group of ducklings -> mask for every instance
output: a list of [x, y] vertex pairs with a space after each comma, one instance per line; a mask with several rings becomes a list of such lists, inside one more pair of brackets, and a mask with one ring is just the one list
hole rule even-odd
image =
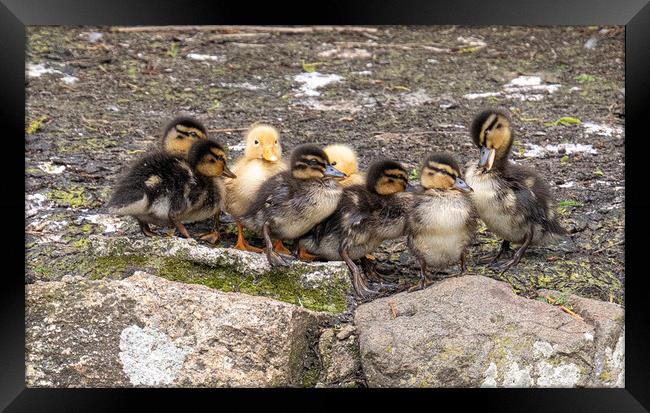
[[[212, 244], [219, 241], [219, 216], [224, 210], [235, 219], [238, 232], [235, 248], [265, 254], [271, 266], [286, 266], [290, 255], [302, 260], [343, 260], [348, 266], [356, 294], [362, 298], [378, 293], [368, 282], [382, 283], [388, 277], [375, 271], [371, 254], [384, 241], [406, 236], [409, 250], [420, 264], [420, 280], [411, 290], [421, 289], [432, 283], [427, 270], [442, 271], [454, 264], [460, 263], [460, 275], [465, 271], [465, 252], [474, 239], [478, 219], [503, 240], [499, 252], [489, 263], [494, 270], [505, 271], [518, 263], [529, 245], [545, 243], [557, 234], [565, 234], [554, 213], [549, 187], [533, 170], [510, 162], [508, 158], [513, 141], [510, 118], [503, 111], [490, 109], [477, 115], [471, 125], [471, 136], [479, 151], [479, 162], [470, 162], [464, 175], [452, 154], [434, 152], [421, 165], [419, 187], [410, 191], [407, 171], [401, 163], [391, 160], [378, 160], [372, 163], [364, 174], [359, 171], [356, 155], [348, 146], [335, 144], [323, 148], [309, 143], [294, 147], [288, 163], [283, 161], [279, 132], [270, 125], [255, 124], [245, 133], [245, 153], [229, 170], [225, 145], [208, 136], [206, 128], [194, 118], [178, 117], [163, 130], [161, 148], [140, 158], [120, 180], [108, 204], [111, 214], [135, 216], [145, 236], [157, 235], [148, 225], [174, 226], [183, 237], [191, 237], [183, 224], [214, 218], [213, 229], [198, 236]], [[244, 228], [263, 236], [263, 248], [250, 245], [244, 236]], [[511, 243], [521, 244], [510, 260], [499, 262], [499, 258], [509, 250]], [[282, 242], [294, 242], [290, 252]]]

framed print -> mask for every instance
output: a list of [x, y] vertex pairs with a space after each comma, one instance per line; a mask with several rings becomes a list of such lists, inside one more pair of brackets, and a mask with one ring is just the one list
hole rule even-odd
[[316, 21], [309, 15], [284, 19], [277, 8], [254, 18], [236, 5], [170, 2], [142, 4], [31, 4], [6, 1], [2, 7], [3, 118], [7, 127], [4, 208], [8, 233], [22, 233], [21, 241], [6, 240], [6, 257], [18, 267], [7, 274], [2, 307], [4, 331], [0, 405], [8, 411], [85, 409], [97, 405], [109, 410], [150, 388], [164, 389], [161, 401], [180, 388], [194, 395], [197, 389], [219, 389], [220, 397], [242, 397], [241, 387], [262, 397], [341, 395], [370, 391], [380, 403], [387, 387], [407, 397], [464, 399], [467, 391], [495, 409], [646, 411], [648, 329], [642, 254], [645, 231], [644, 135], [633, 131], [642, 127], [648, 86], [646, 38], [650, 8], [642, 1], [613, 5], [580, 3], [412, 5], [339, 5]]

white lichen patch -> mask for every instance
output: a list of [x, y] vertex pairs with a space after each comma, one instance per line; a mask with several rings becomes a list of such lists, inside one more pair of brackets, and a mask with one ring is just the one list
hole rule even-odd
[[36, 78], [40, 77], [44, 74], [52, 74], [63, 75], [62, 80], [65, 83], [71, 85], [77, 82], [78, 78], [74, 76], [66, 74], [59, 70], [49, 67], [42, 63], [38, 64], [28, 63], [27, 66], [27, 76], [29, 77]]
[[51, 161], [47, 161], [45, 162], [41, 162], [37, 165], [39, 169], [40, 169], [44, 172], [50, 174], [60, 174], [67, 168], [63, 165], [54, 165]]
[[620, 137], [623, 132], [623, 128], [617, 125], [610, 126], [606, 125], [597, 124], [592, 122], [585, 122], [581, 124], [585, 130], [586, 134], [594, 135], [610, 137]]
[[28, 218], [33, 216], [37, 214], [38, 212], [52, 208], [50, 203], [45, 195], [36, 193], [38, 194], [30, 194], [26, 196], [26, 217]]
[[486, 42], [478, 38], [474, 37], [465, 37], [459, 36], [457, 39], [459, 42], [471, 47], [482, 48], [487, 46]]
[[585, 340], [590, 341], [594, 341], [594, 336], [593, 334], [589, 332], [585, 332], [584, 335]]
[[489, 388], [493, 388], [497, 387], [497, 381], [496, 383], [498, 371], [496, 364], [492, 361], [484, 373], [485, 377], [480, 387]]
[[418, 106], [434, 101], [432, 97], [428, 95], [424, 89], [420, 88], [412, 92], [401, 95], [401, 101], [404, 105], [409, 106]]
[[598, 154], [597, 150], [591, 145], [567, 143], [557, 145], [551, 144], [544, 146], [533, 144], [525, 144], [526, 149], [523, 155], [525, 157], [532, 157], [543, 158], [550, 154], [569, 154], [569, 155], [578, 153], [583, 154]]
[[305, 73], [300, 73], [294, 77], [294, 81], [301, 84], [300, 91], [296, 96], [320, 96], [320, 92], [316, 89], [320, 89], [332, 83], [340, 82], [344, 79], [343, 77], [335, 74], [323, 74], [319, 72], [309, 72]]
[[221, 82], [220, 85], [222, 87], [228, 88], [243, 89], [252, 91], [256, 91], [262, 89], [262, 86], [255, 85], [248, 82], [238, 83], [229, 83]]
[[535, 359], [546, 358], [550, 357], [554, 351], [553, 347], [550, 343], [543, 341], [536, 341], [533, 345], [533, 356]]
[[517, 362], [511, 362], [508, 367], [504, 374], [502, 385], [504, 387], [530, 387], [534, 385], [534, 381], [531, 376], [530, 371], [531, 370], [530, 366], [523, 366], [520, 368]]
[[120, 335], [120, 349], [119, 358], [122, 364], [124, 372], [133, 385], [155, 386], [171, 384], [179, 372], [187, 355], [187, 351], [174, 345], [171, 339], [165, 334], [149, 327], [141, 328], [135, 324], [124, 329]]
[[463, 95], [464, 98], [470, 100], [489, 97], [494, 96], [502, 96], [501, 92], [486, 92], [484, 93], [471, 93]]
[[94, 214], [90, 215], [84, 216], [81, 218], [94, 224], [101, 225], [104, 227], [104, 233], [112, 233], [116, 232], [123, 227], [125, 223], [123, 220], [115, 216], [110, 215], [106, 214]]
[[365, 49], [355, 48], [345, 48], [341, 49], [335, 48], [336, 49], [331, 49], [320, 52], [317, 56], [324, 58], [332, 58], [348, 60], [359, 59], [368, 59], [372, 57], [372, 53]]
[[544, 84], [540, 76], [520, 76], [503, 85], [503, 91], [493, 92], [482, 92], [465, 94], [463, 97], [470, 100], [491, 97], [503, 97], [507, 99], [514, 99], [524, 101], [539, 101], [543, 99], [546, 94], [554, 93], [561, 88], [561, 84]]
[[223, 62], [226, 60], [224, 56], [217, 55], [199, 54], [195, 53], [191, 53], [186, 56], [189, 60], [204, 61]]
[[361, 106], [355, 104], [351, 102], [334, 102], [324, 103], [317, 100], [313, 98], [309, 98], [296, 103], [298, 104], [296, 105], [305, 106], [315, 110], [327, 112], [330, 111], [341, 112], [345, 112], [353, 114], [361, 110]]
[[540, 361], [537, 365], [537, 387], [575, 387], [580, 379], [581, 375], [579, 367], [572, 363], [561, 363], [557, 365], [550, 364], [546, 361]]

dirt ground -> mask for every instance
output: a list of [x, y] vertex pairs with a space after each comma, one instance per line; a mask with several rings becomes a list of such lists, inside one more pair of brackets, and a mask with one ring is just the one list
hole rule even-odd
[[[242, 155], [242, 129], [259, 120], [279, 127], [286, 155], [296, 144], [311, 142], [324, 145], [335, 142], [349, 143], [357, 150], [362, 169], [377, 158], [391, 157], [414, 169], [430, 151], [452, 151], [462, 164], [477, 160], [478, 150], [472, 145], [467, 129], [474, 115], [486, 107], [505, 107], [512, 113], [516, 140], [511, 159], [535, 168], [551, 185], [563, 225], [570, 231], [573, 242], [530, 249], [518, 267], [501, 276], [476, 263], [477, 258], [496, 251], [499, 240], [483, 227], [470, 253], [469, 270], [511, 282], [515, 290], [526, 294], [538, 288], [550, 288], [624, 304], [624, 31], [622, 27], [385, 27], [363, 31], [295, 33], [225, 30], [214, 32], [118, 32], [108, 27], [33, 27], [28, 29], [26, 149], [26, 282], [58, 279], [67, 274], [85, 275], [78, 263], [84, 257], [88, 234], [141, 236], [133, 220], [112, 218], [101, 212], [119, 173], [141, 153], [156, 145], [161, 128], [171, 117], [184, 112], [203, 120], [214, 136], [228, 143], [233, 158]], [[375, 254], [381, 268], [404, 276], [405, 284], [414, 282], [418, 267], [405, 251], [404, 240], [387, 243]], [[234, 244], [234, 225], [227, 223], [223, 245]]]

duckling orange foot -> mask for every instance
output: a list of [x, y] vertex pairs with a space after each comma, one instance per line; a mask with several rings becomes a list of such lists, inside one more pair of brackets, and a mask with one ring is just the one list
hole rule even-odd
[[217, 231], [211, 231], [199, 234], [199, 239], [203, 241], [206, 241], [211, 244], [217, 244], [220, 238], [220, 233]]
[[297, 254], [297, 258], [303, 261], [313, 261], [318, 257], [307, 252], [304, 248], [300, 247], [298, 250]]
[[287, 255], [291, 255], [291, 252], [284, 245], [282, 240], [276, 239], [273, 243], [273, 247], [274, 251], [278, 252], [278, 253]]
[[239, 250], [258, 253], [262, 253], [263, 249], [253, 246], [248, 243], [244, 237], [243, 230], [243, 226], [239, 221], [236, 223], [238, 231], [238, 235], [236, 243], [234, 247]]

